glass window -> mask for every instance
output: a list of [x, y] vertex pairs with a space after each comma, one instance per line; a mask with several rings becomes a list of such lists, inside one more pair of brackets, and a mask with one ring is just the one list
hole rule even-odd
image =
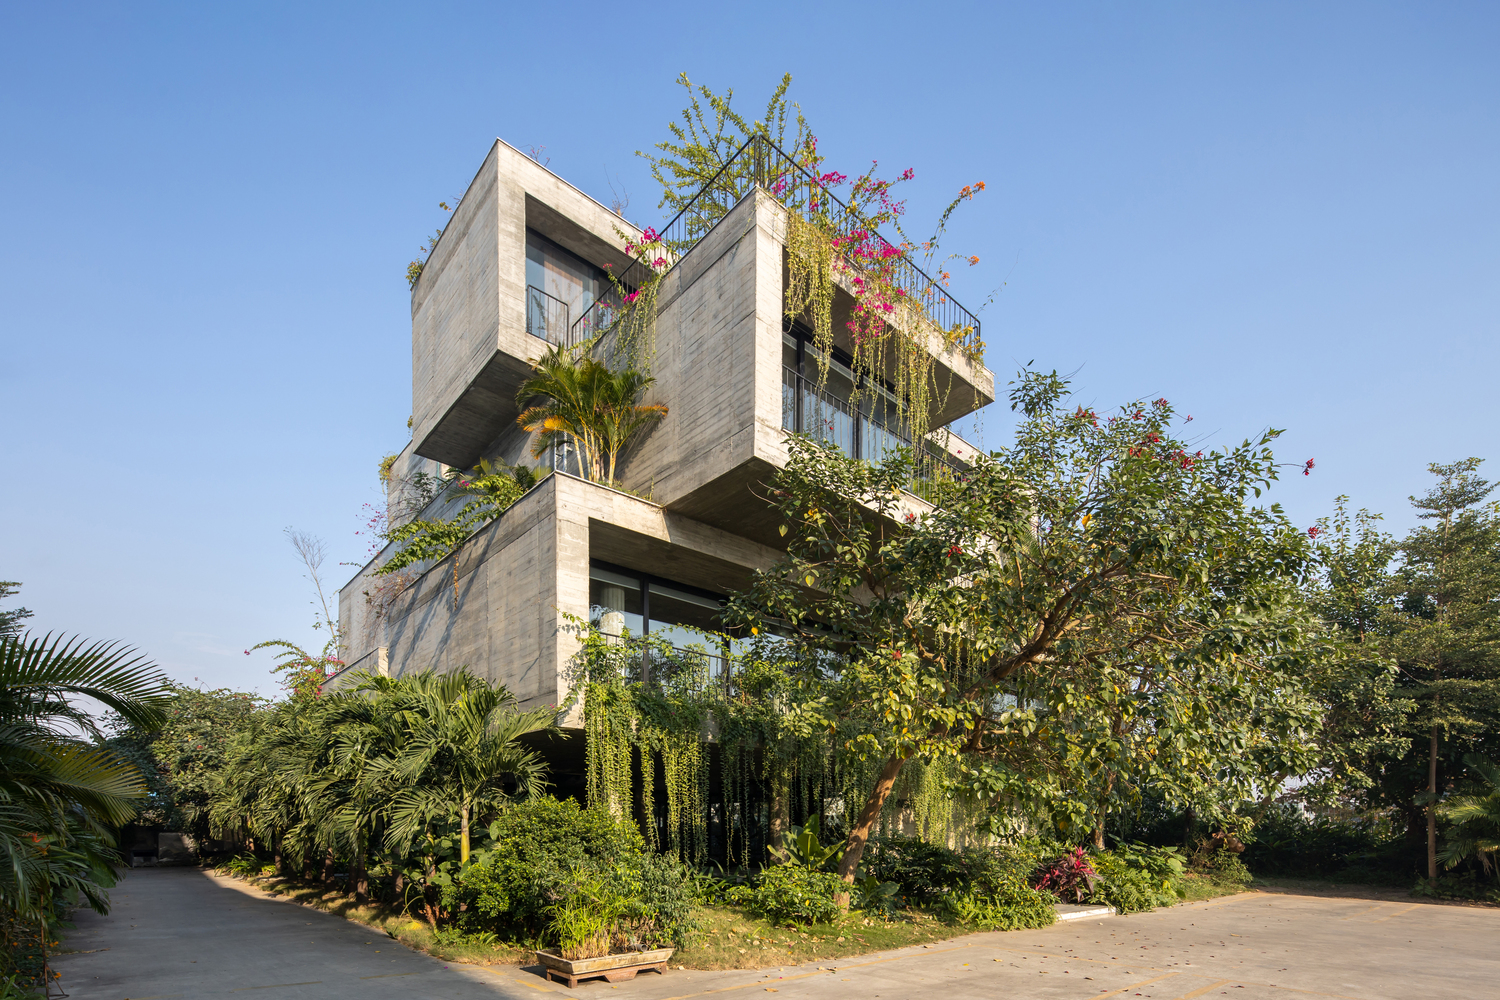
[[606, 287], [607, 280], [602, 270], [590, 264], [529, 228], [526, 233], [527, 332], [558, 343], [564, 342], [571, 324], [586, 312]]
[[663, 584], [654, 582], [649, 585], [650, 603], [650, 634], [679, 647], [702, 646], [706, 641], [699, 631], [715, 631], [720, 628], [719, 615], [721, 604], [718, 600], [698, 595]]
[[606, 634], [619, 635], [626, 631], [635, 636], [641, 636], [643, 629], [641, 581], [637, 578], [597, 567], [590, 567], [590, 622]]

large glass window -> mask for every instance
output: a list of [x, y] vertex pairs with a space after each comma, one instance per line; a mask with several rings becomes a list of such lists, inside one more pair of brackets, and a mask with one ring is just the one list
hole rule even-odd
[[643, 635], [643, 581], [638, 577], [595, 566], [590, 570], [590, 622], [608, 635], [620, 635], [627, 631], [634, 636]]
[[607, 279], [602, 270], [583, 260], [535, 231], [527, 229], [526, 236], [527, 329], [532, 335], [557, 343], [565, 343], [571, 324], [586, 312], [607, 286]]

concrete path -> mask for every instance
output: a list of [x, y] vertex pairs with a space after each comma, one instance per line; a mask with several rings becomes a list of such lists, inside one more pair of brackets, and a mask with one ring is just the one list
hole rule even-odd
[[1231, 998], [1235, 1000], [1293, 1000], [1327, 996], [1349, 1000], [1463, 1000], [1500, 995], [1500, 909], [1255, 893], [1126, 917], [1070, 921], [1044, 930], [970, 935], [953, 941], [817, 966], [717, 973], [674, 971], [612, 986], [599, 980], [569, 990], [516, 967], [452, 966], [411, 951], [358, 925], [192, 869], [138, 869], [117, 889], [111, 917], [80, 912], [54, 968], [62, 973], [61, 986], [76, 1000], [161, 1000], [246, 994], [259, 1000], [536, 997], [541, 992], [650, 1000], [687, 1000], [724, 993], [777, 993], [789, 1000], [886, 1000], [938, 996], [946, 1000], [1065, 1000]]

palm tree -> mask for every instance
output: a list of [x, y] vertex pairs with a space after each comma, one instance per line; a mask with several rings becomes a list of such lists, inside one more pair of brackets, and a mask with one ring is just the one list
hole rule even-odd
[[[554, 345], [542, 358], [533, 362], [533, 374], [518, 389], [517, 403], [526, 407], [517, 419], [523, 428], [538, 435], [532, 450], [533, 457], [540, 457], [559, 440], [572, 440], [578, 447], [589, 479], [612, 484], [619, 454], [637, 432], [668, 414], [666, 406], [638, 404], [639, 397], [655, 380], [650, 376], [629, 368], [616, 373], [588, 353], [592, 340], [573, 350]], [[536, 397], [545, 397], [543, 402], [525, 405]]]
[[457, 816], [460, 827], [460, 864], [467, 864], [471, 851], [471, 824], [477, 818], [510, 800], [504, 785], [513, 782], [519, 795], [538, 795], [545, 789], [545, 764], [540, 755], [519, 745], [518, 740], [527, 734], [554, 731], [552, 709], [516, 712], [515, 699], [503, 686], [493, 686], [465, 671], [442, 675], [426, 673], [400, 679], [372, 677], [355, 690], [372, 690], [396, 698], [406, 733], [391, 772], [401, 786], [391, 801], [387, 847], [411, 842], [437, 820]]
[[1469, 857], [1478, 857], [1484, 872], [1492, 872], [1496, 853], [1500, 851], [1500, 767], [1475, 754], [1465, 756], [1465, 763], [1480, 776], [1489, 789], [1487, 793], [1457, 796], [1442, 804], [1440, 810], [1443, 818], [1452, 825], [1448, 831], [1443, 848], [1438, 853], [1438, 858], [1450, 870]]
[[146, 794], [145, 780], [135, 767], [98, 743], [103, 737], [95, 720], [72, 699], [83, 697], [98, 701], [133, 725], [148, 730], [162, 724], [167, 696], [162, 671], [133, 650], [116, 644], [48, 637], [0, 637], [0, 905], [7, 919], [38, 927], [43, 941], [59, 893], [78, 893], [96, 912], [108, 912], [108, 894], [119, 860], [109, 828], [129, 823]]

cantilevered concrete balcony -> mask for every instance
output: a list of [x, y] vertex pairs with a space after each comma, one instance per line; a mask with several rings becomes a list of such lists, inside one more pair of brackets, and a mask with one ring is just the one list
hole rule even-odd
[[595, 268], [629, 266], [620, 233], [635, 234], [636, 230], [610, 211], [519, 151], [497, 139], [443, 232], [412, 291], [413, 437], [415, 454], [453, 466], [470, 467], [501, 432], [513, 425], [518, 412], [514, 394], [531, 371], [528, 363], [565, 337], [570, 326], [569, 303], [560, 303], [545, 290], [527, 284], [528, 231]]

